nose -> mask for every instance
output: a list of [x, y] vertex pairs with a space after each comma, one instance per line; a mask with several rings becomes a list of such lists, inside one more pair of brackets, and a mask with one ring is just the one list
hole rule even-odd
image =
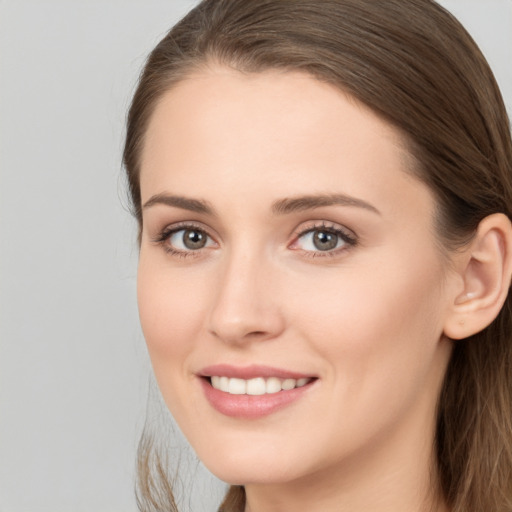
[[253, 341], [261, 341], [273, 339], [279, 336], [284, 329], [285, 325], [277, 292], [278, 280], [271, 277], [275, 274], [269, 261], [265, 262], [263, 258], [248, 255], [247, 250], [245, 254], [234, 255], [225, 262], [218, 279], [219, 286], [211, 310], [209, 321], [209, 331], [212, 335], [226, 343], [234, 345], [244, 345]]

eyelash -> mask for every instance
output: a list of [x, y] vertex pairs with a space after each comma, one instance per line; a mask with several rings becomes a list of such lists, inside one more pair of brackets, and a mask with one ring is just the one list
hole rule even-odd
[[291, 245], [295, 244], [303, 237], [310, 233], [317, 232], [323, 232], [335, 235], [345, 244], [341, 247], [332, 249], [332, 250], [323, 251], [319, 250], [315, 251], [309, 251], [301, 249], [294, 249], [302, 252], [305, 257], [313, 258], [326, 257], [335, 257], [348, 250], [354, 247], [358, 244], [358, 237], [352, 232], [336, 224], [328, 223], [323, 221], [319, 223], [314, 222], [306, 228], [302, 228], [294, 233], [294, 240]]
[[191, 250], [185, 251], [174, 249], [168, 242], [171, 236], [181, 231], [195, 231], [200, 232], [207, 236], [208, 239], [214, 240], [203, 227], [192, 223], [180, 223], [165, 228], [152, 240], [152, 242], [162, 246], [165, 251], [169, 254], [176, 257], [183, 258], [197, 257], [200, 256], [200, 250]]
[[[328, 257], [338, 256], [342, 252], [346, 251], [358, 244], [358, 239], [352, 232], [337, 225], [324, 222], [319, 223], [313, 223], [305, 229], [303, 228], [294, 232], [293, 236], [295, 240], [287, 247], [291, 247], [308, 234], [315, 232], [325, 232], [337, 236], [344, 244], [342, 247], [324, 251], [309, 251], [298, 248], [293, 250], [301, 251], [304, 256], [309, 258]], [[175, 257], [184, 258], [197, 257], [201, 255], [201, 249], [184, 251], [175, 249], [168, 243], [171, 236], [181, 231], [196, 231], [202, 233], [210, 240], [214, 240], [203, 227], [192, 223], [180, 223], [164, 228], [151, 242], [161, 245], [167, 253]]]

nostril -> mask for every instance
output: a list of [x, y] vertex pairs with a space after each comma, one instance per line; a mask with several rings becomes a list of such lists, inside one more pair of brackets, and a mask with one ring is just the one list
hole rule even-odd
[[210, 332], [213, 336], [229, 343], [242, 343], [250, 341], [258, 341], [273, 337], [275, 335], [270, 329], [269, 331], [263, 330], [251, 330], [250, 328], [244, 329], [244, 325], [227, 326], [225, 325], [216, 330], [211, 328]]
[[245, 336], [261, 337], [266, 335], [267, 333], [263, 331], [252, 331], [254, 332], [250, 332]]

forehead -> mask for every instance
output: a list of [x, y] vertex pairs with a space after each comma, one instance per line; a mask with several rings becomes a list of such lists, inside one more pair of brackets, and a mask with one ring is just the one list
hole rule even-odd
[[205, 196], [212, 193], [212, 184], [219, 191], [240, 195], [244, 190], [251, 193], [265, 193], [272, 199], [312, 192], [340, 192], [363, 196], [377, 192], [384, 193], [389, 189], [415, 180], [407, 170], [410, 157], [398, 131], [356, 100], [333, 86], [299, 72], [268, 71], [263, 73], [249, 74], [219, 67], [191, 75], [164, 94], [156, 107], [148, 127], [141, 162], [141, 188], [143, 201], [153, 194], [164, 192], [183, 193], [194, 190], [195, 195]]

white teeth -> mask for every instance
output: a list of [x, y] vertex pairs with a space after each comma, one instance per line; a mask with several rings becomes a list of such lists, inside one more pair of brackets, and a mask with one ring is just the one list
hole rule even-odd
[[262, 378], [255, 378], [247, 381], [247, 394], [252, 395], [261, 395], [265, 394], [266, 390], [265, 380]]
[[281, 380], [277, 378], [273, 377], [266, 380], [266, 393], [271, 394], [281, 391]]
[[285, 379], [282, 383], [281, 385], [283, 390], [289, 390], [293, 389], [296, 385], [296, 380], [294, 379]]
[[236, 395], [246, 394], [247, 386], [247, 381], [246, 381], [242, 379], [235, 378], [231, 378], [230, 380], [229, 378], [229, 383], [228, 392], [231, 394], [238, 394]]
[[241, 394], [254, 395], [273, 394], [283, 390], [287, 391], [298, 387], [302, 387], [310, 382], [311, 378], [291, 379], [280, 379], [275, 377], [265, 378], [259, 377], [247, 380], [236, 378], [229, 378], [225, 376], [211, 376], [211, 384], [213, 388], [232, 394], [241, 395]]
[[228, 392], [229, 390], [229, 378], [224, 376], [222, 377], [220, 377], [220, 385], [218, 389], [219, 389], [224, 392]]

